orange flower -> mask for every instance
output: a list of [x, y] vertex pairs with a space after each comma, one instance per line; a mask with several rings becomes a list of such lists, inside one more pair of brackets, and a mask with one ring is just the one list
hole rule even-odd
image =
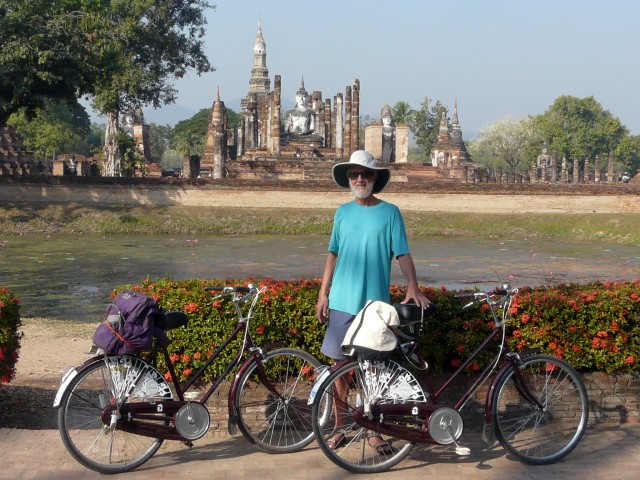
[[256, 332], [261, 335], [265, 333], [266, 328], [265, 326], [261, 324], [256, 328]]
[[183, 311], [186, 313], [193, 313], [197, 310], [198, 306], [196, 303], [192, 302], [183, 307]]
[[624, 361], [625, 363], [629, 365], [633, 365], [635, 362], [635, 358], [633, 355], [629, 355], [631, 356], [626, 357]]

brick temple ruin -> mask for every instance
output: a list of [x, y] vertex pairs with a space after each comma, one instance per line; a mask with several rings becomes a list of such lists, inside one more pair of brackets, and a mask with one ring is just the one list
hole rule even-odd
[[7, 176], [24, 176], [37, 175], [44, 170], [44, 165], [34, 159], [33, 152], [28, 151], [25, 147], [21, 138], [17, 133], [15, 127], [10, 126], [0, 127], [0, 175]]
[[[327, 169], [336, 161], [348, 159], [351, 153], [359, 148], [360, 142], [360, 99], [360, 83], [357, 79], [350, 85], [346, 86], [344, 93], [337, 93], [331, 98], [324, 98], [321, 91], [307, 92], [302, 77], [300, 88], [296, 93], [297, 105], [292, 110], [282, 111], [281, 76], [275, 75], [272, 90], [266, 60], [266, 44], [259, 21], [253, 49], [253, 62], [247, 95], [241, 102], [241, 124], [235, 129], [229, 129], [227, 123], [226, 108], [218, 90], [210, 114], [204, 154], [200, 162], [198, 174], [214, 178], [235, 177], [246, 175], [253, 176], [246, 170], [261, 170], [265, 176], [274, 171], [275, 162], [292, 161], [296, 162], [313, 161], [317, 163], [328, 162]], [[291, 170], [291, 162], [286, 170]]]
[[304, 77], [296, 94], [296, 108], [282, 112], [281, 76], [275, 75], [272, 90], [267, 63], [266, 45], [259, 20], [253, 48], [253, 64], [249, 81], [249, 91], [241, 103], [241, 124], [235, 129], [229, 129], [225, 106], [218, 89], [210, 114], [204, 154], [198, 165], [189, 161], [184, 175], [215, 178], [298, 180], [326, 179], [331, 177], [330, 171], [333, 164], [347, 160], [354, 150], [364, 147], [393, 169], [395, 181], [418, 181], [426, 179], [448, 179], [467, 182], [486, 181], [488, 176], [484, 168], [473, 162], [462, 139], [462, 131], [458, 120], [457, 103], [451, 128], [445, 113], [431, 164], [407, 164], [409, 137], [408, 125], [393, 125], [390, 106], [385, 105], [381, 112], [381, 121], [364, 127], [364, 143], [360, 137], [360, 83], [358, 79], [331, 98], [324, 98], [321, 91], [306, 92]]
[[[437, 140], [427, 163], [408, 162], [409, 129], [407, 125], [394, 125], [390, 106], [382, 106], [380, 121], [364, 126], [364, 139], [360, 138], [360, 107], [361, 85], [358, 79], [327, 99], [319, 89], [307, 92], [303, 76], [296, 94], [296, 106], [283, 112], [281, 75], [275, 75], [272, 85], [267, 64], [267, 49], [259, 19], [253, 49], [253, 65], [250, 73], [248, 94], [241, 102], [240, 123], [236, 128], [229, 128], [227, 111], [218, 89], [210, 111], [203, 156], [186, 158], [182, 176], [196, 178], [288, 181], [331, 180], [331, 167], [337, 162], [347, 161], [352, 152], [363, 147], [390, 167], [395, 182], [422, 183], [433, 180], [459, 183], [586, 184], [615, 183], [628, 180], [613, 171], [614, 158], [605, 159], [561, 161], [543, 151], [529, 171], [517, 174], [499, 171], [490, 176], [486, 168], [474, 162], [465, 145], [456, 100], [451, 120], [444, 111], [440, 124]], [[75, 155], [61, 155], [46, 164], [34, 160], [33, 153], [27, 152], [12, 126], [0, 130], [0, 174], [6, 176], [26, 176], [47, 174], [88, 176], [97, 174], [91, 159]], [[123, 115], [123, 130], [133, 137], [138, 153], [150, 161], [149, 133], [141, 108]], [[156, 164], [147, 163], [145, 175], [159, 176], [164, 174]]]

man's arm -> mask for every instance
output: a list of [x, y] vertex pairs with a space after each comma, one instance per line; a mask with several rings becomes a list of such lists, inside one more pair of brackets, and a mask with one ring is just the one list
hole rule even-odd
[[402, 303], [407, 303], [412, 300], [423, 308], [427, 308], [430, 303], [428, 299], [423, 295], [419, 288], [415, 266], [412, 258], [410, 254], [405, 254], [398, 257], [398, 261], [401, 269], [408, 283], [406, 297]]
[[327, 256], [323, 273], [322, 281], [318, 296], [318, 299], [316, 305], [316, 311], [318, 319], [321, 323], [325, 323], [328, 319], [329, 307], [328, 296], [330, 291], [333, 275], [337, 261], [337, 255], [330, 251]]

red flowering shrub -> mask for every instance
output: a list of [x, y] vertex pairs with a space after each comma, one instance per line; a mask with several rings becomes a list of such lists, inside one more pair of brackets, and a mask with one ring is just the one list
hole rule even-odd
[[18, 359], [21, 334], [17, 331], [21, 324], [19, 312], [19, 305], [20, 301], [6, 288], [2, 287], [0, 290], [0, 385], [9, 383], [13, 379], [15, 372], [15, 365]]
[[[507, 341], [514, 351], [534, 348], [564, 358], [577, 368], [612, 373], [638, 373], [638, 353], [640, 349], [640, 281], [628, 282], [561, 285], [535, 288], [523, 287], [509, 310], [513, 318], [507, 328]], [[159, 304], [169, 310], [187, 312], [190, 320], [187, 326], [169, 332], [172, 342], [170, 349], [171, 358], [181, 379], [198, 369], [221, 344], [237, 325], [235, 310], [229, 301], [218, 299], [203, 289], [208, 285], [246, 285], [252, 281], [266, 287], [262, 300], [256, 306], [251, 323], [252, 337], [258, 346], [265, 346], [277, 341], [308, 351], [326, 364], [330, 361], [319, 352], [326, 327], [317, 321], [315, 307], [320, 281], [316, 279], [291, 281], [261, 280], [197, 280], [175, 281], [164, 279], [154, 282], [147, 280], [135, 288], [158, 299]], [[465, 302], [456, 297], [457, 291], [449, 291], [444, 288], [424, 288], [424, 294], [437, 306], [437, 315], [426, 320], [421, 336], [422, 352], [433, 372], [457, 368], [481, 343], [494, 326], [487, 305], [461, 310]], [[228, 348], [208, 370], [205, 381], [219, 375], [237, 352], [239, 340]], [[470, 372], [476, 371], [490, 359], [495, 349], [490, 349], [467, 367]], [[405, 287], [392, 285], [392, 302], [401, 302], [405, 295]]]
[[576, 368], [602, 371], [610, 373], [631, 373], [639, 370], [636, 360], [640, 347], [640, 281], [582, 284], [567, 284], [524, 290], [520, 295], [514, 314], [513, 333], [518, 332], [518, 336], [512, 335], [509, 343], [516, 349], [539, 347], [544, 351], [565, 359]]

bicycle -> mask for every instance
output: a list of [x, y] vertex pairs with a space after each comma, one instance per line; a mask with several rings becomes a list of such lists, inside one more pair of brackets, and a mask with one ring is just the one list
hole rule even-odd
[[[146, 462], [158, 451], [164, 440], [180, 440], [189, 446], [209, 430], [210, 415], [205, 403], [222, 383], [235, 370], [228, 396], [228, 430], [232, 435], [239, 429], [248, 440], [264, 451], [272, 453], [285, 453], [302, 449], [314, 440], [307, 401], [319, 361], [309, 353], [295, 348], [283, 348], [283, 341], [257, 348], [248, 329], [255, 305], [265, 289], [252, 284], [248, 286], [206, 287], [208, 292], [221, 292], [210, 300], [228, 299], [233, 303], [238, 319], [236, 328], [184, 384], [180, 384], [166, 347], [155, 341], [150, 353], [143, 358], [139, 356], [99, 354], [66, 373], [54, 400], [54, 407], [58, 407], [58, 425], [65, 447], [76, 460], [87, 468], [106, 474], [112, 474], [133, 470]], [[209, 366], [240, 335], [240, 347], [235, 356], [197, 401], [198, 392], [193, 389]], [[183, 312], [164, 312], [155, 325], [166, 331], [187, 325], [189, 319]], [[168, 368], [171, 385], [156, 368], [158, 355], [162, 355]]]
[[[326, 456], [337, 465], [354, 473], [378, 473], [393, 467], [406, 457], [416, 443], [454, 445], [457, 455], [468, 455], [471, 451], [457, 442], [463, 431], [462, 417], [459, 412], [485, 381], [496, 371], [485, 399], [483, 439], [489, 445], [498, 442], [519, 460], [528, 464], [549, 464], [564, 458], [579, 444], [588, 423], [588, 401], [586, 389], [578, 373], [564, 360], [532, 350], [515, 353], [510, 351], [505, 341], [505, 328], [510, 317], [509, 308], [519, 289], [504, 285], [492, 292], [475, 292], [458, 295], [474, 299], [462, 308], [486, 301], [496, 326], [470, 356], [435, 389], [429, 380], [426, 363], [421, 354], [418, 340], [427, 318], [434, 316], [428, 310], [396, 304], [402, 326], [392, 328], [399, 341], [394, 358], [381, 361], [364, 360], [354, 352], [348, 352], [355, 356], [331, 367], [330, 373], [314, 387], [312, 419], [316, 440]], [[449, 404], [439, 400], [452, 384], [494, 340], [499, 340], [498, 350], [469, 388]], [[328, 416], [321, 411], [323, 397], [331, 397], [334, 405]], [[406, 366], [423, 373], [418, 375], [420, 382]], [[348, 394], [336, 394], [341, 390], [348, 390]]]

